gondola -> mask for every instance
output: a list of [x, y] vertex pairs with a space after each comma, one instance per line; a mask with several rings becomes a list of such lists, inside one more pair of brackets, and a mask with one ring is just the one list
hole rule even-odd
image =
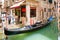
[[14, 35], [24, 33], [28, 32], [32, 32], [34, 30], [41, 29], [41, 28], [46, 26], [50, 24], [53, 18], [52, 16], [44, 23], [41, 22], [43, 21], [37, 22], [33, 25], [29, 25], [22, 28], [12, 29], [4, 28], [4, 31], [5, 35]]

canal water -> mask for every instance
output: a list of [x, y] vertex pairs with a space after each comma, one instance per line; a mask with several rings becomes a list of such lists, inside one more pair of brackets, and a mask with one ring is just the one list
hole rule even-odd
[[43, 28], [33, 32], [25, 33], [16, 35], [8, 36], [8, 40], [57, 40], [57, 35], [58, 37], [57, 33], [58, 35], [57, 23], [57, 22], [58, 21], [54, 20], [51, 22], [52, 23], [47, 26]]

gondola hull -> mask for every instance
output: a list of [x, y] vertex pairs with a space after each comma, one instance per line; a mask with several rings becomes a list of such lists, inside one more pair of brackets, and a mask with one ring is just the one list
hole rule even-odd
[[23, 33], [32, 32], [42, 28], [50, 24], [52, 22], [47, 21], [49, 22], [47, 22], [43, 24], [38, 25], [40, 26], [34, 27], [32, 29], [24, 30], [20, 31], [22, 30], [15, 31], [12, 31], [5, 28], [4, 27], [4, 31], [5, 35], [14, 35]]

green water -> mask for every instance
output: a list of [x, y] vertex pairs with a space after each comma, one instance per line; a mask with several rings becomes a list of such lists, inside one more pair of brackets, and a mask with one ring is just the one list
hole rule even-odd
[[33, 32], [25, 33], [16, 35], [10, 36], [9, 35], [8, 40], [57, 40], [57, 32], [58, 34], [57, 24], [56, 20], [53, 20], [51, 24], [46, 27]]

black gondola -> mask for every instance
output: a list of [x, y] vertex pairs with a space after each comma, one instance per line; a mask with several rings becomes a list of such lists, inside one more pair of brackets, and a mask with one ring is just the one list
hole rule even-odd
[[37, 22], [33, 25], [26, 26], [23, 28], [26, 28], [22, 30], [22, 28], [12, 29], [10, 29], [4, 28], [4, 31], [5, 35], [13, 35], [17, 34], [24, 33], [32, 31], [36, 29], [39, 29], [48, 25], [48, 23], [49, 25], [52, 20], [52, 16], [47, 20], [48, 21], [42, 24], [42, 22]]

